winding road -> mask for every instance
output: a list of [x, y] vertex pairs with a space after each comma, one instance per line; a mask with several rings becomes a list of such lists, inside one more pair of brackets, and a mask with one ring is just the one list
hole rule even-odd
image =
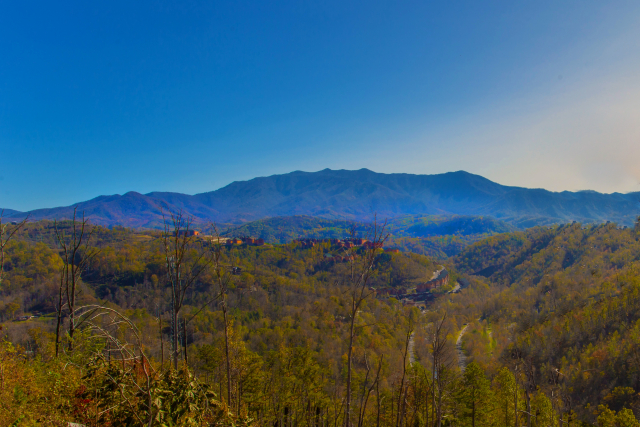
[[456, 341], [456, 350], [458, 361], [458, 365], [461, 371], [464, 372], [466, 365], [466, 357], [463, 352], [462, 347], [462, 339], [467, 330], [469, 324], [466, 324], [462, 329], [459, 334]]
[[415, 356], [414, 351], [415, 347], [414, 338], [415, 333], [412, 333], [410, 337], [409, 346], [408, 344], [409, 362], [412, 366], [415, 362]]

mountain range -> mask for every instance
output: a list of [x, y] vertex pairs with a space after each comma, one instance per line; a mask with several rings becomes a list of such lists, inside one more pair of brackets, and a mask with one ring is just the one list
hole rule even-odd
[[377, 173], [367, 169], [353, 170], [325, 170], [315, 172], [295, 172], [234, 182], [218, 190], [192, 195], [167, 192], [154, 192], [146, 194], [131, 192], [121, 195], [102, 196], [70, 206], [34, 210], [29, 212], [5, 211], [5, 218], [19, 219], [28, 214], [32, 220], [71, 218], [74, 206], [94, 223], [104, 225], [121, 225], [129, 227], [159, 227], [162, 223], [161, 207], [165, 212], [181, 210], [192, 216], [197, 224], [212, 221], [224, 224], [238, 224], [270, 217], [301, 215], [344, 220], [371, 220], [376, 213], [379, 218], [391, 218], [406, 215], [466, 215], [494, 217], [520, 228], [574, 221], [587, 223], [610, 221], [631, 226], [640, 212], [640, 192], [603, 194], [593, 191], [561, 192], [500, 185], [481, 176], [462, 171], [430, 175], [396, 173], [390, 174]]

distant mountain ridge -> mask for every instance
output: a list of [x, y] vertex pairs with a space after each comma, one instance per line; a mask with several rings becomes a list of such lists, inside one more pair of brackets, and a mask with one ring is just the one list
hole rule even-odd
[[[101, 196], [72, 206], [29, 211], [32, 219], [55, 219], [71, 217], [75, 206], [95, 223], [105, 225], [122, 225], [130, 227], [158, 227], [162, 222], [161, 208], [174, 211], [181, 209], [195, 218], [197, 222], [240, 223], [271, 217], [300, 215], [349, 220], [370, 220], [375, 213], [382, 218], [410, 215], [469, 215], [490, 216], [522, 228], [535, 225], [567, 222], [571, 221], [588, 222], [612, 221], [631, 226], [640, 211], [640, 192], [604, 194], [591, 191], [569, 192], [553, 192], [542, 189], [532, 189], [500, 185], [481, 176], [462, 171], [430, 175], [419, 175], [398, 173], [385, 174], [363, 169], [353, 171], [325, 169], [317, 172], [295, 172], [234, 182], [218, 190], [194, 195], [164, 192], [143, 193], [129, 192], [123, 195]], [[12, 212], [5, 217], [18, 219], [26, 213]]]

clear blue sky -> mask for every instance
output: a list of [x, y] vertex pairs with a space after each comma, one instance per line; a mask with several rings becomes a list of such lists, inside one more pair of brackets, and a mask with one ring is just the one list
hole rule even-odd
[[0, 207], [22, 210], [67, 205], [103, 194], [158, 190], [194, 193], [213, 190], [237, 180], [292, 171], [366, 167], [381, 172], [437, 173], [463, 169], [506, 184], [564, 190], [591, 188], [604, 191], [640, 191], [640, 2], [563, 1], [443, 2], [415, 1], [176, 2], [88, 1], [46, 2], [23, 0], [0, 4]]

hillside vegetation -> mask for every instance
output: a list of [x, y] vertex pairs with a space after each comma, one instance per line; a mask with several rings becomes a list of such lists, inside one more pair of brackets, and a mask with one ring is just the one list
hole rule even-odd
[[[492, 235], [516, 230], [513, 226], [493, 218], [451, 215], [414, 215], [387, 219], [387, 229], [390, 235], [386, 246], [396, 247], [406, 252], [412, 252], [441, 259], [445, 259], [458, 253], [470, 244]], [[287, 243], [299, 238], [309, 238], [318, 239], [337, 238], [342, 239], [348, 236], [353, 222], [344, 220], [335, 220], [303, 216], [269, 218], [252, 222], [236, 227], [230, 227], [223, 232], [224, 236], [249, 236], [263, 239], [269, 243]], [[370, 223], [364, 222], [355, 224], [358, 233], [365, 233]]]
[[603, 409], [599, 405], [607, 402], [617, 410], [626, 407], [638, 412], [640, 401], [640, 358], [640, 229], [620, 229], [614, 224], [585, 227], [579, 224], [551, 228], [543, 227], [491, 237], [470, 246], [454, 258], [454, 264], [459, 271], [474, 275], [479, 287], [491, 287], [491, 292], [478, 293], [472, 301], [465, 295], [457, 296], [455, 311], [466, 314], [472, 323], [471, 333], [467, 334], [465, 348], [471, 358], [495, 374], [506, 362], [530, 370], [526, 381], [531, 387], [561, 396], [582, 419], [593, 422]]
[[[443, 263], [416, 253], [386, 253], [374, 248], [341, 249], [326, 241], [307, 248], [295, 243], [258, 246], [243, 245], [223, 246], [194, 238], [188, 259], [219, 253], [220, 263], [209, 264], [185, 294], [179, 321], [177, 347], [172, 345], [170, 269], [162, 233], [95, 227], [92, 238], [93, 257], [81, 274], [76, 295], [78, 305], [90, 307], [78, 319], [76, 335], [69, 336], [70, 317], [63, 305], [61, 352], [56, 356], [56, 312], [64, 261], [50, 221], [27, 224], [6, 247], [5, 273], [0, 294], [1, 339], [0, 358], [2, 377], [0, 416], [1, 425], [64, 425], [67, 421], [92, 425], [191, 425], [316, 426], [320, 425], [379, 426], [552, 426], [561, 425], [638, 426], [640, 367], [640, 242], [638, 229], [618, 230], [614, 224], [587, 228], [579, 224], [497, 234], [478, 241], [444, 264], [454, 277], [461, 277], [463, 288], [457, 293], [440, 293], [424, 312], [371, 291], [381, 287], [406, 287], [429, 280]], [[353, 291], [359, 272], [368, 272], [361, 304], [354, 306]], [[462, 351], [467, 357], [463, 373], [454, 346], [463, 328]], [[57, 227], [72, 236], [74, 223], [62, 222]]]

